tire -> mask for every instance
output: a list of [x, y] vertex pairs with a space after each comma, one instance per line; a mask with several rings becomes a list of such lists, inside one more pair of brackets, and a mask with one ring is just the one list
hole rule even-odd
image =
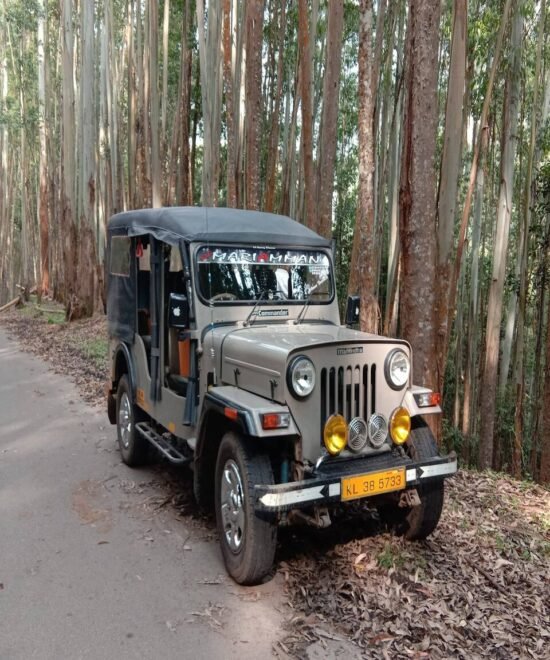
[[258, 584], [270, 571], [273, 565], [277, 538], [277, 524], [273, 520], [259, 518], [254, 511], [254, 485], [259, 484], [273, 484], [273, 472], [269, 458], [266, 454], [255, 451], [250, 441], [233, 432], [227, 432], [222, 439], [217, 456], [215, 475], [215, 508], [217, 525], [223, 557], [228, 572], [237, 583], [244, 585]]
[[[382, 504], [378, 509], [381, 520], [397, 535], [412, 541], [426, 539], [436, 528], [441, 515], [444, 498], [444, 481], [440, 480], [416, 486], [420, 500], [420, 504], [414, 507], [399, 508], [396, 502]], [[438, 456], [438, 448], [432, 433], [424, 421], [414, 421], [410, 437], [405, 447], [410, 457], [417, 462]]]
[[136, 431], [135, 424], [140, 421], [144, 420], [147, 416], [136, 405], [132, 403], [132, 395], [127, 376], [123, 375], [118, 384], [116, 402], [116, 419], [118, 444], [123, 462], [130, 467], [135, 467], [146, 463], [149, 455], [149, 446], [147, 440]]

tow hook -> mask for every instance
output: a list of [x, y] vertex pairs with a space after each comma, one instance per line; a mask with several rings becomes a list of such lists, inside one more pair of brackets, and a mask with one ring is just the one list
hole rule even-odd
[[418, 506], [422, 503], [416, 489], [410, 489], [402, 492], [398, 505], [398, 507], [403, 508], [410, 508]]
[[328, 510], [325, 508], [316, 508], [313, 516], [306, 513], [300, 510], [293, 510], [288, 513], [289, 522], [294, 523], [302, 523], [320, 529], [328, 528], [331, 524], [331, 519]]

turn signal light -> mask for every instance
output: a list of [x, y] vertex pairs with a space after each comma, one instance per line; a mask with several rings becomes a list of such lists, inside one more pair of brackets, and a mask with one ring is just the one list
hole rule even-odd
[[394, 443], [398, 445], [404, 444], [409, 438], [411, 427], [411, 419], [408, 411], [405, 408], [401, 407], [393, 411], [390, 420], [390, 434]]
[[266, 413], [261, 415], [262, 421], [262, 428], [265, 430], [270, 430], [282, 428], [288, 428], [290, 420], [290, 416], [289, 413]]
[[414, 398], [416, 403], [419, 407], [425, 407], [440, 406], [442, 398], [440, 393], [436, 392], [423, 392], [414, 394]]
[[325, 424], [323, 438], [326, 449], [333, 456], [338, 455], [346, 447], [348, 434], [348, 430], [345, 418], [340, 415], [331, 415]]

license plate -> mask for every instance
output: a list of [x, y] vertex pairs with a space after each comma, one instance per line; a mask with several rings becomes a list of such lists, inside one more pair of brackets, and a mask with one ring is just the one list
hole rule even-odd
[[406, 479], [405, 468], [399, 468], [383, 471], [370, 473], [343, 479], [341, 481], [341, 500], [344, 501], [362, 498], [402, 489], [406, 486]]

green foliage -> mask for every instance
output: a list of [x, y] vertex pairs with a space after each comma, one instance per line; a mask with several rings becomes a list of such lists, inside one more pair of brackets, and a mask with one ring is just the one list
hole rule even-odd
[[377, 557], [377, 561], [379, 566], [388, 570], [403, 567], [406, 559], [402, 551], [402, 548], [398, 547], [397, 543], [389, 541], [385, 544], [383, 549]]
[[93, 362], [99, 367], [103, 368], [106, 364], [108, 353], [108, 340], [101, 338], [87, 340], [81, 343], [79, 347], [85, 356], [87, 358]]

